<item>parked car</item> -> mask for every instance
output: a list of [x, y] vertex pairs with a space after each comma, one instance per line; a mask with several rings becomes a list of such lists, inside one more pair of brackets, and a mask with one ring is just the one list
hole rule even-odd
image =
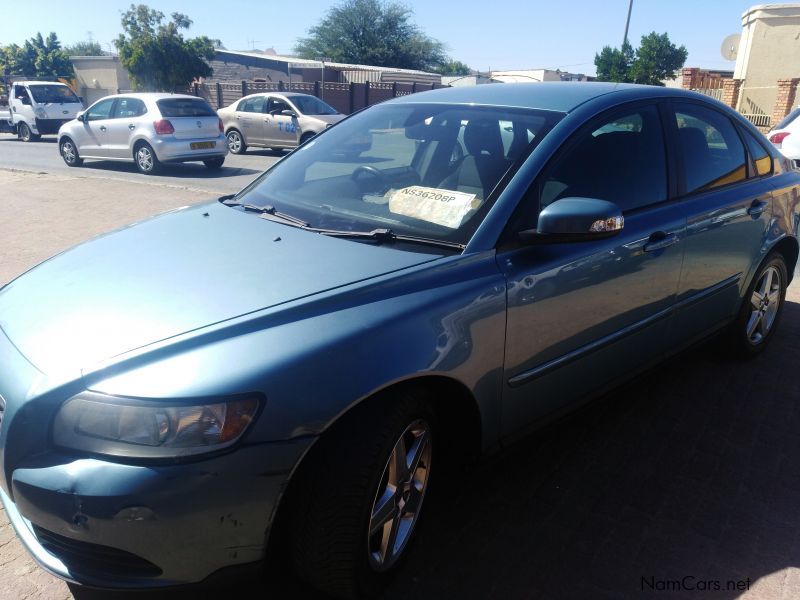
[[158, 93], [132, 93], [104, 97], [77, 115], [76, 119], [63, 125], [58, 132], [59, 151], [66, 164], [71, 167], [78, 167], [87, 159], [133, 162], [142, 174], [157, 174], [164, 163], [199, 161], [212, 170], [222, 167], [228, 151], [221, 120], [213, 109], [204, 99], [186, 95]]
[[66, 84], [55, 81], [32, 81], [23, 80], [10, 83], [8, 105], [3, 111], [4, 115], [0, 115], [4, 123], [2, 129], [17, 133], [19, 139], [25, 142], [37, 141], [44, 135], [57, 133], [62, 124], [74, 119], [83, 106], [81, 99]]
[[[800, 209], [800, 176], [746, 119], [715, 101], [688, 91], [650, 86], [561, 82], [443, 89], [394, 99], [360, 112], [297, 149], [236, 195], [170, 213], [87, 242], [32, 269], [0, 290], [0, 393], [4, 399], [0, 437], [0, 499], [25, 546], [45, 569], [72, 582], [107, 588], [149, 588], [202, 580], [222, 568], [260, 563], [274, 549], [312, 586], [341, 597], [375, 596], [409, 550], [432, 482], [480, 453], [493, 451], [707, 335], [723, 332], [730, 348], [747, 357], [762, 352], [776, 332], [799, 254], [794, 218]], [[342, 159], [341, 148], [366, 137], [373, 142], [369, 155]]]
[[286, 92], [288, 93], [260, 93], [247, 96], [218, 111], [222, 120], [230, 152], [234, 154], [245, 153], [248, 146], [272, 148], [276, 150], [296, 147], [331, 125], [341, 120], [345, 117], [328, 104], [312, 95]]
[[783, 155], [792, 160], [796, 168], [800, 168], [800, 117], [800, 105], [792, 111], [769, 132], [768, 139], [781, 151]]

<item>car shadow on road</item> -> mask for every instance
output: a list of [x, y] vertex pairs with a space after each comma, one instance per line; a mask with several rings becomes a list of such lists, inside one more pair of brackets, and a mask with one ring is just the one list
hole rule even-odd
[[[683, 353], [576, 413], [543, 429], [500, 454], [483, 460], [479, 465], [433, 490], [412, 551], [384, 595], [386, 599], [493, 598], [618, 598], [660, 595], [672, 598], [736, 598], [764, 577], [800, 563], [800, 381], [796, 376], [796, 358], [800, 353], [800, 304], [786, 302], [782, 323], [770, 347], [756, 359], [742, 361], [728, 357], [720, 340], [712, 340]], [[245, 581], [225, 590], [228, 597], [250, 597], [255, 585], [263, 597], [319, 598], [281, 570], [264, 578]], [[216, 588], [199, 588], [177, 597], [218, 597]], [[784, 590], [775, 597], [797, 597], [797, 589]], [[136, 594], [137, 598], [167, 598], [161, 593]], [[99, 598], [77, 590], [75, 598]], [[127, 593], [102, 598], [133, 598]]]
[[[259, 174], [264, 171], [242, 167], [232, 167], [224, 166], [218, 169], [208, 169], [203, 164], [187, 163], [178, 165], [164, 164], [157, 175], [141, 175], [157, 181], [159, 177], [169, 177], [185, 179], [214, 179], [244, 175]], [[109, 171], [121, 173], [139, 174], [134, 163], [127, 163], [111, 161], [87, 161], [75, 171], [80, 174], [81, 170], [94, 171]]]

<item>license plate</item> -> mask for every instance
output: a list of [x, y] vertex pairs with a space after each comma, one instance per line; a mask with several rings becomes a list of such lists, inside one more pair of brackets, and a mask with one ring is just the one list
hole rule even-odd
[[195, 142], [190, 144], [191, 149], [195, 150], [202, 149], [210, 149], [215, 147], [215, 142]]

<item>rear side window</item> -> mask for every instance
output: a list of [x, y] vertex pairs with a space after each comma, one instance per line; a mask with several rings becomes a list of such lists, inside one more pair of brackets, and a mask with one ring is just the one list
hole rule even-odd
[[698, 105], [675, 103], [675, 113], [678, 129], [678, 139], [685, 179], [685, 193], [699, 192], [745, 180], [747, 175], [745, 150], [732, 122], [721, 113]]
[[772, 159], [770, 155], [764, 147], [749, 130], [741, 128], [740, 129], [746, 144], [752, 160], [754, 172], [750, 173], [749, 177], [758, 177], [772, 173]]
[[549, 167], [540, 183], [540, 210], [557, 200], [566, 197], [583, 197], [601, 199], [615, 203], [623, 212], [664, 201], [667, 197], [667, 183], [666, 160], [662, 127], [657, 108], [652, 104], [615, 115], [577, 134], [576, 142]]
[[202, 99], [180, 98], [170, 98], [156, 101], [162, 116], [166, 118], [185, 117], [197, 117], [216, 116], [216, 113], [206, 101]]
[[265, 96], [259, 96], [251, 98], [241, 101], [237, 109], [242, 112], [262, 113], [265, 101]]
[[115, 118], [128, 118], [137, 117], [143, 115], [147, 112], [146, 106], [142, 100], [134, 98], [118, 98], [115, 113]]

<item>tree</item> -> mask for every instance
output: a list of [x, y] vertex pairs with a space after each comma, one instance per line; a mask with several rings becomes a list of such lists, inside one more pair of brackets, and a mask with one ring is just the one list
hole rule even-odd
[[685, 46], [677, 47], [670, 42], [668, 35], [653, 32], [642, 37], [640, 47], [634, 51], [627, 41], [620, 50], [606, 45], [595, 57], [598, 81], [632, 82], [651, 85], [663, 85], [663, 79], [675, 79], [676, 73], [684, 64], [688, 55]]
[[446, 61], [436, 66], [432, 71], [448, 76], [469, 75], [472, 71], [469, 66], [462, 62], [455, 60], [446, 60]]
[[50, 78], [63, 77], [70, 78], [74, 76], [74, 69], [68, 55], [62, 50], [61, 45], [55, 33], [51, 32], [45, 39], [40, 33], [26, 41], [22, 46], [15, 44], [0, 48], [0, 69], [3, 73], [16, 74], [31, 77], [46, 77]]
[[399, 3], [383, 3], [378, 0], [345, 0], [342, 4], [333, 7], [317, 25], [308, 29], [308, 37], [299, 39], [294, 51], [303, 58], [326, 57], [336, 62], [367, 64], [376, 66], [425, 70], [433, 70], [449, 61], [442, 43], [425, 35], [410, 19], [412, 11]]
[[118, 50], [121, 63], [129, 73], [135, 85], [147, 91], [173, 91], [176, 87], [188, 85], [195, 77], [206, 77], [212, 74], [212, 69], [206, 61], [214, 57], [215, 41], [204, 36], [185, 40], [180, 30], [188, 30], [193, 22], [186, 15], [172, 12], [171, 21], [164, 23], [164, 14], [143, 4], [131, 5], [129, 10], [123, 13], [121, 21], [124, 32], [113, 42]]
[[99, 43], [94, 41], [81, 41], [64, 48], [64, 51], [70, 56], [103, 56], [106, 54]]

